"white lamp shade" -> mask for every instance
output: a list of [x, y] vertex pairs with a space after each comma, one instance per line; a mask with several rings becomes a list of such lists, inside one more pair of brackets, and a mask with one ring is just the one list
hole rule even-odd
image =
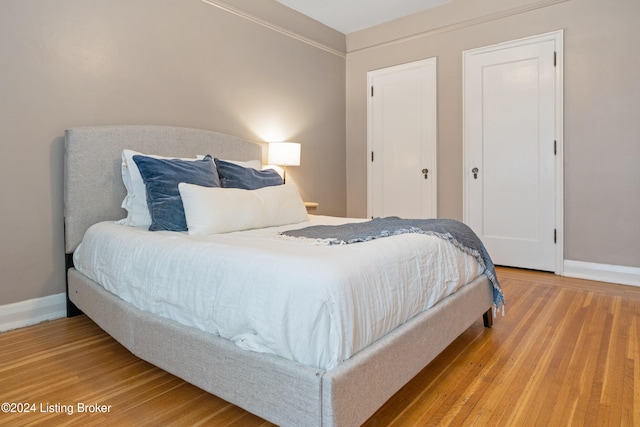
[[286, 166], [300, 166], [300, 156], [301, 146], [299, 143], [289, 142], [275, 142], [269, 143], [268, 156], [268, 163], [273, 165]]

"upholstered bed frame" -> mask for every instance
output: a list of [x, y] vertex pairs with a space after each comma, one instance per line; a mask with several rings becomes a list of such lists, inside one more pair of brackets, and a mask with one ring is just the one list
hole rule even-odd
[[491, 326], [492, 287], [485, 276], [479, 277], [426, 312], [419, 315], [333, 369], [324, 371], [275, 356], [242, 350], [230, 341], [139, 310], [106, 290], [74, 269], [71, 259], [87, 228], [100, 221], [122, 219], [127, 213], [119, 207], [125, 195], [120, 168], [121, 151], [126, 148], [152, 154], [186, 157], [209, 153], [221, 158], [236, 160], [262, 159], [264, 146], [212, 131], [160, 126], [110, 126], [68, 129], [65, 136], [65, 250], [67, 254], [69, 313], [83, 312], [135, 355], [203, 389], [278, 425], [291, 426], [359, 426], [475, 321], [484, 315], [485, 326]]

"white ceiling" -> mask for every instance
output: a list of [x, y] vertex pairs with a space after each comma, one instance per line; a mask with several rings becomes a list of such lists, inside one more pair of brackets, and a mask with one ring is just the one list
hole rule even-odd
[[450, 2], [454, 0], [275, 0], [328, 26], [346, 34], [377, 25], [398, 18]]

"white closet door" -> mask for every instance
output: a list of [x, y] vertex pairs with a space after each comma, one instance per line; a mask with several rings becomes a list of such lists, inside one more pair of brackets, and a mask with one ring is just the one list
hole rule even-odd
[[368, 178], [368, 212], [371, 217], [397, 216], [407, 218], [433, 218], [437, 216], [437, 162], [436, 70], [437, 62], [435, 58], [375, 71], [368, 73], [369, 89], [368, 116], [369, 129], [368, 136], [369, 157]]
[[558, 140], [556, 133], [557, 103], [558, 77], [556, 68], [558, 38], [544, 36], [539, 39], [532, 38], [464, 52], [464, 144], [465, 222], [480, 236], [496, 264], [550, 271], [556, 271], [557, 227], [556, 223]]

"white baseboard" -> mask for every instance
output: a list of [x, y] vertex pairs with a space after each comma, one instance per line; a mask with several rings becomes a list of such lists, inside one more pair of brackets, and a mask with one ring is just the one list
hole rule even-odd
[[603, 264], [585, 262], [577, 261], [565, 260], [563, 276], [599, 281], [635, 286], [640, 287], [640, 268]]
[[23, 301], [21, 302], [0, 306], [0, 332], [24, 327], [66, 316], [66, 293], [61, 293], [45, 297]]

